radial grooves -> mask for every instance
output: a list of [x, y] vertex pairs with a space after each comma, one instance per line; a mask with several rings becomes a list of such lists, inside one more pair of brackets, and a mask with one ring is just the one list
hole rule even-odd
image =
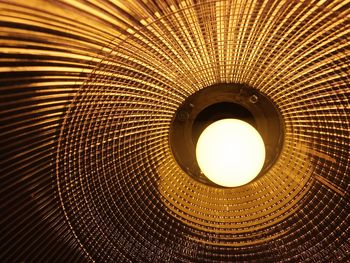
[[[252, 261], [271, 262], [344, 262], [349, 256], [349, 212], [350, 51], [350, 4], [349, 0], [295, 1], [224, 0], [216, 1], [135, 0], [129, 1], [85, 0], [56, 1], [34, 0], [1, 0], [0, 5], [0, 142], [1, 203], [0, 260], [6, 262], [242, 262]], [[169, 127], [176, 111], [186, 98], [202, 88], [217, 83], [240, 83], [254, 87], [272, 100], [281, 112], [285, 128], [283, 149], [279, 159], [267, 173], [254, 183], [235, 189], [220, 189], [201, 184], [191, 179], [174, 160], [169, 143]]]

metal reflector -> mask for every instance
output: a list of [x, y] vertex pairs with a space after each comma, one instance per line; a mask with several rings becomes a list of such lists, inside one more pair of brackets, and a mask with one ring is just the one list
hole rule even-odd
[[[304, 262], [345, 262], [350, 256], [349, 230], [350, 66], [350, 2], [341, 0], [329, 1], [206, 1], [144, 0], [122, 1], [94, 0], [87, 1], [0, 0], [0, 56], [1, 100], [0, 104], [1, 176], [1, 199], [0, 262]], [[207, 87], [223, 83], [248, 86], [265, 96], [277, 107], [282, 119], [283, 142], [278, 157], [265, 173], [253, 182], [237, 188], [221, 188], [196, 180], [174, 158], [169, 138], [173, 120], [178, 110], [188, 98]]]

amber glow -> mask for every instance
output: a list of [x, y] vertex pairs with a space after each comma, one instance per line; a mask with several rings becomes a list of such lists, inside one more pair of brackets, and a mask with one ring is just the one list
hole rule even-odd
[[[64, 0], [58, 1], [36, 0], [0, 0], [0, 72], [1, 91], [0, 110], [1, 186], [0, 190], [2, 227], [0, 246], [0, 262], [53, 262], [59, 258], [67, 262], [165, 262], [230, 262], [234, 261], [251, 262], [310, 261], [345, 262], [349, 255], [348, 231], [349, 227], [348, 190], [350, 160], [349, 119], [350, 78], [349, 25], [350, 14], [349, 0], [319, 1], [287, 1], [231, 0], [209, 1], [179, 0]], [[197, 138], [202, 126], [195, 130], [190, 126], [207, 102], [214, 103], [231, 102], [257, 110], [251, 111], [254, 118], [266, 116], [266, 123], [257, 123], [265, 142], [266, 154], [264, 166], [255, 180], [240, 187], [215, 187], [199, 174], [192, 139]], [[214, 100], [204, 97], [200, 103], [186, 104], [189, 98], [211, 86], [227, 88]], [[175, 140], [170, 140], [175, 121], [189, 133], [178, 139], [189, 143], [174, 150]], [[269, 122], [278, 119], [280, 136], [275, 148], [266, 137], [272, 138]], [[182, 149], [191, 155], [191, 162], [179, 162], [179, 157]], [[265, 98], [274, 105], [263, 114], [258, 109], [264, 109]], [[213, 113], [209, 116], [245, 116]], [[272, 118], [269, 112], [278, 114], [277, 118]]]

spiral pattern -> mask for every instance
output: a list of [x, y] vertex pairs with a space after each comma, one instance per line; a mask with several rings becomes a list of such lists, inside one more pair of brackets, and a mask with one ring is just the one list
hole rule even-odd
[[[349, 231], [349, 154], [350, 65], [349, 61], [350, 21], [350, 1], [193, 1], [141, 1], [73, 0], [46, 1], [42, 0], [20, 1], [1, 0], [0, 8], [1, 140], [1, 206], [3, 227], [0, 234], [1, 260], [15, 262], [23, 261], [132, 262], [345, 262], [350, 254]], [[177, 110], [187, 97], [204, 88], [217, 83], [236, 83], [249, 85], [269, 97], [279, 109], [283, 118], [285, 135], [282, 152], [273, 167], [257, 181], [238, 188], [217, 188], [196, 182], [183, 171], [174, 159], [169, 142], [170, 124]]]

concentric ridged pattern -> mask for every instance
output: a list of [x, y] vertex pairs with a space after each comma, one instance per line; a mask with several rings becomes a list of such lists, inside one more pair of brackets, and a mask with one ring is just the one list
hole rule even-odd
[[[1, 139], [1, 223], [0, 245], [2, 261], [20, 261], [173, 262], [257, 261], [266, 262], [344, 262], [350, 253], [349, 230], [349, 151], [350, 67], [349, 62], [350, 16], [349, 1], [124, 1], [116, 2], [99, 0], [83, 1], [9, 1], [0, 1]], [[183, 171], [173, 158], [168, 140], [170, 123], [177, 109], [188, 96], [205, 87], [216, 83], [242, 83], [250, 85], [268, 96], [280, 109], [285, 125], [284, 147], [279, 159], [269, 171], [256, 182], [235, 189], [218, 189], [196, 182]]]

